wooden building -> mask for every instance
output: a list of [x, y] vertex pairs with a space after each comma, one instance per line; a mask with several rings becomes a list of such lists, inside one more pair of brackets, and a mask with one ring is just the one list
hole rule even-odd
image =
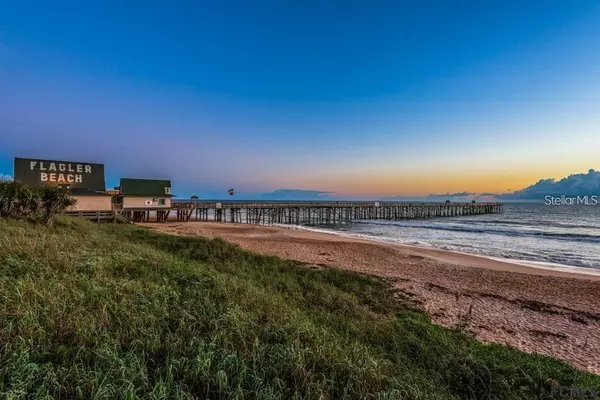
[[169, 180], [134, 179], [128, 178], [121, 178], [119, 189], [119, 193], [115, 200], [115, 208], [124, 210], [131, 209], [166, 209], [171, 208], [172, 203], [171, 184]]
[[76, 204], [70, 211], [109, 211], [113, 208], [111, 195], [104, 192], [95, 192], [80, 188], [71, 188], [70, 191], [71, 196], [76, 200]]

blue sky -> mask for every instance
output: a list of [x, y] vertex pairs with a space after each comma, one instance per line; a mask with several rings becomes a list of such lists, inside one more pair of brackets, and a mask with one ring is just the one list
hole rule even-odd
[[385, 196], [456, 192], [497, 192], [520, 189], [543, 178], [556, 178], [600, 167], [597, 154], [600, 143], [600, 5], [597, 1], [455, 2], [330, 1], [118, 2], [0, 2], [0, 174], [11, 174], [13, 156], [105, 162], [108, 186], [116, 185], [119, 177], [171, 178], [179, 195], [219, 196], [232, 186], [240, 193], [270, 192], [281, 187], [330, 191], [345, 196]]

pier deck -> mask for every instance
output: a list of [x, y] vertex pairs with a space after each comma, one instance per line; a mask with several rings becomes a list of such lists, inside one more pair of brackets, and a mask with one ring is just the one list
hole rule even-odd
[[[208, 221], [257, 224], [320, 225], [355, 220], [377, 220], [425, 219], [430, 218], [503, 213], [503, 203], [424, 203], [394, 202], [355, 202], [351, 201], [321, 202], [274, 202], [240, 201], [179, 201], [174, 203], [171, 210], [175, 211], [177, 221]], [[163, 210], [157, 218], [157, 222], [165, 222], [169, 219]], [[147, 214], [147, 222], [151, 217]], [[135, 211], [147, 212], [140, 209]]]

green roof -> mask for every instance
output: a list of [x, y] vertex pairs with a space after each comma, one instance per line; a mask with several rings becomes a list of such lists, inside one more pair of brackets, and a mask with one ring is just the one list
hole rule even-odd
[[120, 183], [120, 195], [143, 196], [150, 196], [171, 197], [171, 184], [170, 180], [162, 180], [140, 179], [121, 178]]

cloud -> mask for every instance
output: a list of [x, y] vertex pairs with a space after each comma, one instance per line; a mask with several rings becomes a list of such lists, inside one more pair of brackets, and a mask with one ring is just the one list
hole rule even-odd
[[8, 175], [7, 175], [0, 173], [0, 181], [9, 181], [13, 180], [12, 176]]
[[396, 196], [390, 197], [380, 198], [380, 200], [385, 201], [404, 201], [411, 202], [444, 201], [446, 200], [463, 201], [471, 200], [479, 195], [473, 192], [468, 192], [464, 191], [466, 192], [462, 192], [439, 194], [430, 194], [426, 196]]
[[294, 189], [276, 189], [274, 191], [258, 195], [258, 198], [262, 200], [328, 200], [331, 192], [322, 191], [316, 190]]
[[[494, 193], [490, 192], [480, 193], [467, 192], [467, 191], [453, 193], [437, 194], [430, 194], [423, 200], [452, 200], [463, 201], [467, 200], [488, 201], [501, 200], [499, 201], [522, 200], [543, 200], [545, 195], [559, 196], [564, 195], [568, 197], [572, 197], [590, 195], [600, 195], [600, 171], [591, 169], [586, 173], [582, 173], [572, 174], [559, 180], [551, 178], [542, 179], [535, 183], [523, 189], [510, 193]], [[400, 201], [407, 199], [400, 196], [387, 199]], [[415, 198], [411, 200], [419, 200]]]
[[444, 198], [451, 197], [462, 197], [475, 196], [476, 194], [477, 193], [468, 192], [464, 191], [462, 192], [451, 193], [441, 194], [430, 194], [426, 197], [431, 198], [437, 198], [446, 197]]
[[513, 199], [543, 199], [545, 195], [559, 196], [564, 195], [570, 197], [589, 195], [596, 195], [600, 194], [600, 171], [591, 169], [586, 173], [573, 174], [559, 180], [556, 180], [552, 178], [542, 179], [527, 188], [507, 194], [503, 194], [497, 197], [500, 199], [512, 200]]

